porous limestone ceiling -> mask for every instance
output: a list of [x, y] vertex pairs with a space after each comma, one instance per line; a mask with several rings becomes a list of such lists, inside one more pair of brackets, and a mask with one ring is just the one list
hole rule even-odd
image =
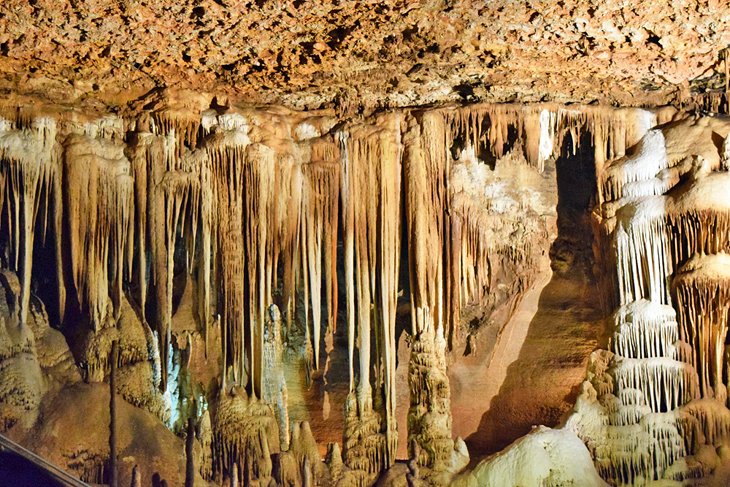
[[337, 107], [349, 113], [376, 108], [465, 101], [520, 101], [596, 102], [626, 105], [650, 105], [680, 101], [693, 89], [720, 88], [724, 83], [723, 49], [730, 44], [730, 7], [725, 0], [634, 1], [624, 0], [496, 1], [400, 0], [368, 1], [322, 0], [117, 0], [4, 0], [0, 8], [0, 93], [39, 96], [54, 102], [82, 104], [94, 100], [113, 105], [132, 100], [153, 89], [163, 87], [191, 89], [235, 98], [244, 102], [280, 104], [299, 109]]

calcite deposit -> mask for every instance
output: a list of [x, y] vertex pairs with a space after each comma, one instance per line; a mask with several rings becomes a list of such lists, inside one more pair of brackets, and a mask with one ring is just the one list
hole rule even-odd
[[[721, 2], [447, 2], [233, 1], [9, 2], [0, 5], [0, 446], [15, 442], [88, 484], [272, 486], [621, 485], [723, 485], [730, 480], [729, 321], [730, 235], [729, 7]], [[0, 485], [22, 485], [24, 470], [0, 468]]]

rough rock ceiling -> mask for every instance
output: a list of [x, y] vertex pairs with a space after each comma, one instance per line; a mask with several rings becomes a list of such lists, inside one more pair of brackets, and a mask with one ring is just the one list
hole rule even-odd
[[70, 0], [7, 0], [0, 5], [0, 89], [4, 92], [43, 97], [53, 102], [83, 104], [93, 100], [113, 105], [122, 104], [159, 87], [192, 89], [232, 97], [244, 102], [281, 104], [298, 109], [337, 107], [347, 112], [392, 106], [406, 106], [459, 101], [521, 101], [596, 102], [626, 105], [651, 105], [682, 100], [693, 89], [721, 88], [724, 83], [723, 49], [730, 44], [730, 6], [723, 0], [676, 1], [570, 0], [425, 1], [183, 0], [121, 0], [117, 2]]

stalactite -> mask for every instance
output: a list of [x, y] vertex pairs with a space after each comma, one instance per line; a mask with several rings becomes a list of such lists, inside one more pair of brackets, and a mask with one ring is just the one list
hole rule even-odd
[[188, 108], [179, 109], [171, 108], [165, 108], [160, 110], [156, 110], [151, 113], [152, 123], [152, 128], [155, 133], [168, 137], [175, 142], [175, 155], [178, 160], [182, 158], [186, 147], [191, 149], [195, 149], [198, 142], [199, 129], [201, 124], [201, 117], [195, 111]]
[[[322, 301], [321, 296], [322, 270], [325, 274], [327, 310], [328, 308], [327, 325], [328, 334], [334, 331], [337, 305], [336, 264], [336, 243], [338, 212], [338, 195], [340, 191], [340, 168], [339, 161], [333, 160], [334, 153], [320, 155], [315, 152], [310, 163], [303, 165], [304, 181], [302, 195], [302, 225], [306, 247], [302, 252], [306, 274], [309, 278], [308, 290], [311, 297], [314, 361], [314, 370], [319, 368], [319, 353], [322, 321], [321, 316]], [[324, 252], [324, 266], [321, 260]]]
[[354, 216], [355, 208], [351, 186], [354, 182], [354, 177], [352, 163], [348, 150], [348, 132], [338, 132], [337, 136], [341, 151], [341, 193], [343, 232], [344, 263], [348, 348], [349, 390], [351, 395], [355, 393], [354, 356], [356, 329], [355, 284], [354, 247]]
[[[40, 118], [28, 123], [26, 128], [16, 129], [10, 121], [0, 119], [0, 187], [0, 201], [4, 201], [6, 205], [0, 204], [0, 211], [5, 205], [8, 217], [7, 226], [11, 256], [12, 267], [20, 273], [21, 287], [19, 313], [20, 323], [26, 323], [30, 300], [30, 290], [33, 255], [34, 234], [39, 208], [44, 208], [45, 213], [41, 222], [44, 235], [48, 224], [48, 209], [53, 202], [54, 216], [54, 231], [60, 228], [61, 208], [58, 200], [61, 170], [59, 152], [56, 146], [56, 124], [52, 119]], [[59, 299], [65, 298], [61, 267], [62, 263], [57, 254], [57, 273], [59, 284]]]
[[70, 135], [65, 144], [64, 161], [64, 179], [68, 182], [64, 208], [68, 221], [71, 270], [74, 285], [81, 305], [87, 307], [93, 328], [98, 330], [107, 316], [108, 303], [112, 302], [116, 319], [121, 299], [123, 272], [128, 239], [131, 232], [134, 198], [133, 178], [131, 165], [125, 156], [121, 145], [102, 139], [94, 139], [81, 135]]
[[[205, 343], [205, 354], [207, 358], [209, 351], [209, 340], [211, 321], [211, 275], [213, 267], [213, 243], [218, 235], [217, 226], [214, 221], [214, 215], [217, 215], [216, 200], [213, 196], [211, 174], [211, 165], [207, 163], [202, 163], [200, 173], [200, 198], [201, 204], [200, 209], [201, 231], [201, 254], [198, 260], [199, 270], [199, 278], [201, 285], [199, 306], [202, 314], [201, 316]], [[223, 366], [225, 372], [225, 362]]]
[[138, 133], [133, 141], [132, 166], [135, 183], [135, 209], [137, 256], [137, 268], [136, 272], [140, 294], [139, 299], [140, 307], [143, 317], [145, 313], [147, 296], [147, 270], [148, 210], [147, 206], [149, 197], [154, 191], [154, 181], [149, 181], [147, 176], [152, 176], [153, 168], [157, 161], [163, 161], [163, 148], [160, 139], [149, 133]]
[[694, 256], [679, 271], [673, 282], [673, 287], [679, 312], [679, 319], [682, 339], [692, 345], [692, 357], [694, 366], [700, 378], [700, 387], [703, 397], [714, 397], [724, 403], [727, 399], [727, 383], [723, 377], [725, 365], [725, 350], [728, 328], [728, 303], [730, 303], [730, 257], [724, 253], [704, 256]]
[[[398, 264], [400, 252], [400, 234], [401, 120], [398, 115], [387, 115], [378, 123], [381, 128], [357, 127], [339, 139], [347, 146], [342, 151], [345, 165], [342, 195], [345, 200], [345, 246], [354, 246], [354, 285], [348, 285], [357, 296], [357, 334], [359, 341], [359, 378], [356, 407], [351, 402], [347, 408], [346, 430], [361, 440], [375, 434], [365, 445], [358, 445], [348, 440], [345, 446], [345, 457], [350, 468], [374, 473], [394, 462], [397, 441], [395, 415], [395, 307], [398, 290]], [[382, 380], [384, 397], [384, 411], [374, 412], [370, 371], [372, 366], [376, 372], [374, 393], [380, 394], [378, 385]], [[371, 363], [371, 332], [375, 339], [375, 364]], [[376, 440], [383, 427], [384, 443]], [[383, 413], [383, 423], [377, 419], [378, 413]], [[351, 233], [353, 244], [349, 243]]]

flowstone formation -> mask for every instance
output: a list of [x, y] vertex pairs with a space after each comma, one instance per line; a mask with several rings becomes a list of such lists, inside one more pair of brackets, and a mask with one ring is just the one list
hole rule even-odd
[[[682, 480], [711, 473], [725, 453], [709, 454], [728, 434], [725, 293], [727, 237], [722, 215], [730, 125], [718, 117], [694, 118], [674, 108], [648, 109], [549, 104], [486, 104], [393, 110], [343, 121], [334, 111], [298, 112], [276, 107], [254, 108], [194, 92], [157, 92], [117, 115], [6, 105], [0, 125], [0, 221], [5, 300], [0, 302], [0, 422], [3, 433], [30, 445], [39, 437], [41, 452], [90, 483], [109, 481], [104, 388], [114, 362], [120, 407], [120, 479], [158, 478], [176, 485], [195, 477], [196, 484], [259, 485], [478, 485], [507, 478], [526, 483], [633, 484], [665, 477]], [[589, 152], [597, 176], [596, 251], [604, 299], [615, 309], [608, 351], [595, 352], [575, 411], [561, 430], [541, 429], [470, 471], [467, 444], [453, 433], [451, 366], [466, 356], [479, 354], [481, 325], [500, 309], [507, 319], [516, 316], [523, 297], [539, 283], [556, 231], [556, 186], [556, 158]], [[94, 419], [88, 445], [76, 436], [58, 437], [53, 428], [81, 424], [84, 416]], [[539, 465], [532, 469], [522, 459], [542, 450]], [[66, 397], [85, 402], [77, 411]], [[333, 432], [328, 418], [342, 418]]]
[[726, 283], [728, 234], [725, 225], [728, 207], [727, 141], [730, 125], [724, 117], [689, 117], [649, 130], [631, 153], [610, 163], [599, 177], [600, 202], [594, 215], [603, 241], [601, 261], [607, 270], [606, 295], [615, 311], [610, 321], [611, 333], [609, 349], [593, 353], [588, 378], [569, 424], [587, 443], [602, 477], [616, 485], [643, 485], [662, 480], [685, 484], [712, 475], [718, 484], [726, 482], [727, 443], [730, 433], [730, 410], [727, 406], [727, 312]]

